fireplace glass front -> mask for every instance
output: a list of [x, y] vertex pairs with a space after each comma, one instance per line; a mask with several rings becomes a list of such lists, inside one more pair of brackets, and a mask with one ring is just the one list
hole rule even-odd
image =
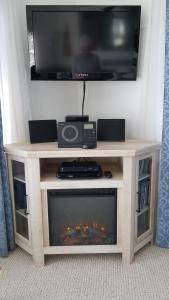
[[62, 246], [85, 245], [111, 245], [116, 244], [117, 234], [117, 189], [81, 189], [77, 190], [48, 190], [48, 207], [49, 229], [50, 246]]

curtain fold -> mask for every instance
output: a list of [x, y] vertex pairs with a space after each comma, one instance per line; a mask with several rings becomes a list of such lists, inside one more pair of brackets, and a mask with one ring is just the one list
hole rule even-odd
[[21, 0], [0, 0], [0, 38], [1, 42], [0, 51], [0, 95], [3, 124], [3, 134], [2, 131], [2, 125], [1, 114], [0, 117], [0, 256], [7, 256], [9, 250], [13, 250], [15, 246], [14, 239], [12, 209], [9, 187], [8, 174], [5, 155], [3, 148], [3, 137], [5, 143], [10, 143], [21, 142], [29, 140], [28, 121], [31, 118], [30, 111], [28, 81], [28, 75], [26, 70], [29, 70], [24, 54], [26, 53], [23, 41], [26, 37], [26, 27], [23, 26], [23, 19], [26, 20], [25, 11], [25, 1]]
[[[148, 17], [149, 27], [143, 31], [143, 38], [141, 34], [140, 43], [140, 65], [142, 80], [142, 87], [141, 100], [139, 104], [135, 122], [137, 125], [139, 121], [139, 127], [135, 129], [135, 136], [138, 133], [139, 138], [148, 140], [161, 141], [162, 139], [162, 128], [163, 110], [164, 88], [164, 74], [165, 52], [165, 24], [166, 4], [166, 0], [153, 0], [151, 6], [151, 12]], [[144, 41], [145, 37], [149, 42], [149, 47], [146, 47], [146, 40]], [[145, 59], [145, 53], [149, 59], [147, 62]]]
[[2, 129], [1, 114], [1, 110], [0, 112], [0, 256], [7, 256], [8, 254], [8, 250], [13, 250], [15, 246], [14, 239], [13, 223], [12, 212], [11, 200], [9, 188], [8, 174], [7, 169], [6, 160], [3, 147], [3, 138]]
[[28, 121], [30, 118], [30, 107], [29, 100], [28, 75], [27, 71], [29, 68], [24, 56], [25, 52], [23, 40], [26, 38], [26, 27], [23, 26], [23, 15], [26, 21], [25, 11], [25, 2], [21, 0], [0, 0], [0, 38], [1, 36], [0, 58], [1, 102], [3, 124], [4, 130], [4, 143], [13, 143], [27, 141], [29, 140]]
[[156, 244], [161, 247], [169, 248], [169, 1], [167, 0], [166, 3], [166, 42], [165, 65], [165, 81], [164, 96], [163, 119], [163, 132], [162, 143], [161, 156], [160, 177], [160, 188], [158, 205], [157, 224], [157, 229]]

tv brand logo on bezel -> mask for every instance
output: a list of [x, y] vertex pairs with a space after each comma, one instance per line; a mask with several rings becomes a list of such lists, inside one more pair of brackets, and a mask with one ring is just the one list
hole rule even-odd
[[88, 73], [79, 73], [78, 75], [81, 77], [88, 77]]

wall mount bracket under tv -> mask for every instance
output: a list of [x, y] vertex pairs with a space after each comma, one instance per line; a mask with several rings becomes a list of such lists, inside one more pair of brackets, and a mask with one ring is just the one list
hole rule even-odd
[[33, 80], [92, 80], [111, 80], [115, 81], [122, 80], [136, 80], [137, 76], [137, 69], [139, 45], [141, 6], [53, 6], [39, 5], [27, 6], [27, 20], [31, 78]]

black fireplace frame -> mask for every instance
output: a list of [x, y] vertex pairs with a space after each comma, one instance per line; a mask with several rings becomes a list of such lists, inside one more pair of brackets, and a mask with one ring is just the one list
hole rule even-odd
[[[48, 207], [49, 229], [49, 236], [50, 246], [70, 246], [77, 245], [75, 246], [82, 245], [113, 245], [117, 244], [117, 189], [111, 188], [98, 188], [94, 189], [76, 189], [54, 190], [48, 190]], [[62, 212], [58, 211], [57, 204], [57, 200], [60, 201], [60, 206], [62, 206], [62, 210], [66, 209], [63, 202], [66, 200], [70, 204], [71, 198], [75, 203], [79, 199], [78, 205], [81, 205], [83, 211], [85, 204], [85, 200], [86, 198], [89, 206], [91, 198], [91, 201], [94, 196], [93, 202], [94, 200], [99, 206], [100, 200], [105, 202], [101, 204], [104, 209], [104, 204], [110, 202], [112, 210], [109, 214], [111, 213], [111, 218], [110, 222], [112, 222], [112, 226], [111, 239], [105, 238], [103, 243], [98, 241], [98, 239], [93, 243], [92, 238], [90, 243], [84, 242], [84, 239], [81, 243], [75, 244], [63, 244], [55, 237], [58, 236], [56, 223], [58, 219], [61, 218]], [[92, 224], [92, 226], [90, 222], [90, 227], [88, 230], [92, 228], [98, 224]], [[105, 210], [109, 210], [106, 207]], [[63, 219], [64, 217], [64, 211], [63, 213]], [[98, 208], [95, 209], [98, 210]], [[98, 203], [97, 201], [98, 198]], [[64, 224], [67, 225], [69, 224]], [[100, 226], [102, 225], [97, 225]], [[59, 217], [58, 216], [59, 213]]]

